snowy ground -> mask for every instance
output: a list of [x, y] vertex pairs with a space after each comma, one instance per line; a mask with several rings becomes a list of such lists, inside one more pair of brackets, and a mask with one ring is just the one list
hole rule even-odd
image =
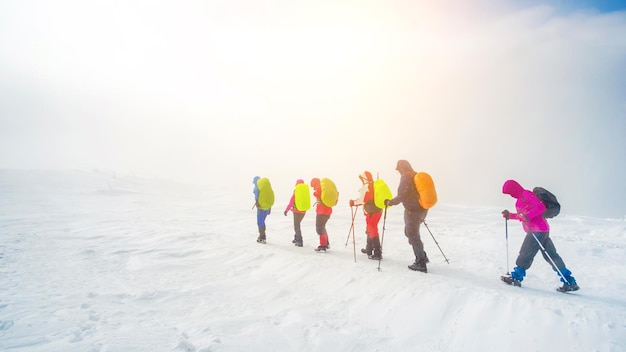
[[[384, 259], [380, 266], [357, 251], [364, 245], [364, 218], [359, 212], [356, 218], [356, 263], [352, 238], [348, 238], [351, 214], [348, 205], [337, 206], [328, 226], [332, 250], [322, 255], [313, 251], [318, 240], [314, 230], [314, 212], [308, 212], [303, 223], [305, 247], [292, 246], [292, 218], [281, 213], [290, 195], [277, 193], [277, 204], [268, 219], [268, 244], [257, 244], [251, 184], [237, 185], [236, 190], [199, 190], [164, 181], [153, 181], [94, 172], [64, 172], [0, 171], [0, 351], [15, 351], [626, 351], [626, 220], [596, 219], [563, 214], [552, 221], [552, 239], [582, 288], [576, 293], [564, 294], [554, 291], [560, 282], [539, 254], [521, 289], [505, 285], [497, 278], [507, 271], [507, 250], [501, 209], [473, 208], [439, 204], [431, 211], [427, 223], [451, 263], [447, 264], [426, 229], [421, 233], [431, 261], [428, 275], [407, 270], [413, 255], [402, 233], [402, 207], [388, 210], [384, 236]], [[523, 234], [517, 223], [509, 223], [509, 268], [513, 265]], [[347, 204], [348, 194], [339, 203]]]

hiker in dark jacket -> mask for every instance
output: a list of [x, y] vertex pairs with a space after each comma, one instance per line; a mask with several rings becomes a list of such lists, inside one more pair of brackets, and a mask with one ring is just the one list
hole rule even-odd
[[426, 273], [428, 269], [426, 265], [429, 261], [420, 236], [420, 225], [425, 220], [428, 211], [420, 206], [419, 201], [419, 196], [414, 181], [415, 172], [409, 162], [405, 160], [398, 160], [396, 169], [401, 175], [401, 177], [396, 197], [390, 200], [385, 202], [387, 205], [392, 206], [402, 203], [404, 207], [404, 220], [405, 226], [404, 231], [410, 245], [412, 246], [415, 257], [415, 262], [408, 266], [409, 269]]

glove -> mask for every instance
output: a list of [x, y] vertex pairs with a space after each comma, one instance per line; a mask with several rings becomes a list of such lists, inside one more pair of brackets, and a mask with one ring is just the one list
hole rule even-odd
[[384, 201], [384, 205], [386, 206], [390, 206], [390, 200], [389, 199], [385, 199]]
[[502, 210], [502, 214], [504, 218], [508, 220], [510, 215], [510, 212], [508, 210], [504, 210], [503, 212]]
[[284, 211], [284, 216], [287, 216], [288, 211]]
[[350, 207], [352, 207], [356, 204], [354, 204], [354, 200], [350, 199], [349, 202]]

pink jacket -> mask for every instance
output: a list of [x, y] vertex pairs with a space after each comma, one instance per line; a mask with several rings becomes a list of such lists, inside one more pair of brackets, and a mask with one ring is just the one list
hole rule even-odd
[[517, 212], [517, 214], [513, 213], [509, 214], [509, 218], [521, 221], [526, 232], [548, 232], [550, 229], [548, 222], [544, 219], [542, 215], [545, 210], [545, 205], [536, 197], [532, 191], [523, 189], [523, 188], [520, 184], [513, 180], [507, 180], [503, 186], [502, 193], [510, 195], [517, 200], [515, 204]]

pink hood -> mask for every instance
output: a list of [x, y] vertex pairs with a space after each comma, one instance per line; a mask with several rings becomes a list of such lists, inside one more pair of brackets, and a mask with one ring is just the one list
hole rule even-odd
[[519, 199], [522, 195], [524, 190], [522, 186], [517, 182], [513, 180], [507, 180], [504, 184], [502, 189], [502, 193], [511, 195], [514, 198]]

